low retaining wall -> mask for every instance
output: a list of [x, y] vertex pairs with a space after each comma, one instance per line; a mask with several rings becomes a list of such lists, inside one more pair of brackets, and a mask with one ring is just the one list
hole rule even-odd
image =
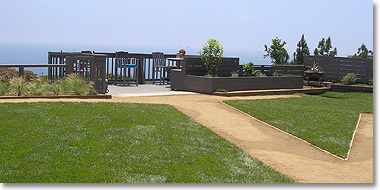
[[281, 89], [303, 89], [303, 76], [297, 76], [261, 77], [240, 77], [236, 78], [228, 77], [222, 77], [210, 78], [199, 76], [186, 75], [179, 70], [172, 70], [171, 75], [171, 90], [180, 90], [196, 92], [205, 93], [209, 94], [214, 92], [218, 89], [221, 89], [229, 91], [256, 90]]
[[297, 93], [301, 93], [313, 95], [318, 94], [322, 94], [328, 91], [330, 91], [330, 88], [328, 87], [321, 87], [323, 88], [319, 88], [299, 89], [284, 89], [266, 90], [262, 90], [244, 91], [224, 92], [214, 92], [213, 95], [224, 96], [230, 97], [241, 96], [253, 96], [272, 95], [289, 95]]
[[353, 85], [336, 84], [332, 84], [331, 87], [331, 91], [336, 92], [358, 92], [373, 93], [373, 87], [369, 86]]

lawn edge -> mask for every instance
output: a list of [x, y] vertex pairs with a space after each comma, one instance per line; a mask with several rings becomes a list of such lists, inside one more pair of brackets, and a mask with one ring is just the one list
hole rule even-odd
[[[188, 117], [196, 123], [209, 130], [216, 135], [223, 139], [229, 143], [233, 145], [240, 150], [245, 154], [253, 159], [257, 160], [258, 161], [265, 166], [271, 169], [284, 176], [292, 182], [288, 183], [280, 183], [283, 184], [295, 184], [299, 182], [296, 182], [296, 179], [294, 179], [283, 173], [279, 171], [273, 167], [264, 163], [263, 161], [255, 157], [254, 157], [244, 150], [243, 148], [232, 142], [228, 139], [222, 136], [212, 129], [200, 123], [190, 116], [181, 111], [180, 109], [173, 105], [168, 104], [164, 104], [164, 105], [168, 105], [172, 107], [177, 111], [183, 114], [187, 117]], [[265, 184], [269, 184], [271, 183], [267, 183]], [[221, 102], [223, 103], [222, 100]]]
[[355, 130], [354, 130], [350, 144], [349, 150], [347, 154], [347, 161], [351, 152], [352, 146], [357, 132], [359, 125], [360, 122], [362, 117], [362, 113], [360, 113], [359, 116], [358, 122], [357, 122]]
[[112, 95], [56, 95], [54, 96], [0, 96], [0, 100], [3, 99], [59, 99], [63, 98], [76, 99], [112, 99]]
[[258, 119], [249, 114], [242, 111], [228, 104], [223, 102], [225, 100], [223, 100], [219, 102], [223, 103], [222, 104], [227, 106], [247, 116], [252, 118], [257, 121], [266, 125], [278, 131], [290, 136], [307, 144], [327, 154], [340, 160], [346, 161], [349, 159], [349, 155], [351, 151], [352, 146], [359, 124], [361, 120], [362, 113], [359, 114], [359, 118], [352, 138], [350, 143], [350, 147], [346, 158], [341, 157], [337, 155], [319, 147], [301, 138], [287, 132], [272, 125]]

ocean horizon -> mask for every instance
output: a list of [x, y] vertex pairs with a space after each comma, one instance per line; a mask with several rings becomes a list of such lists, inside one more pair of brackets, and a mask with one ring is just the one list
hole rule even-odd
[[[85, 45], [61, 44], [42, 44], [20, 43], [0, 43], [0, 64], [48, 64], [48, 52], [51, 51], [75, 52], [87, 50], [91, 50], [97, 52], [108, 52], [125, 51], [135, 53], [150, 53], [155, 51], [159, 51], [170, 54], [176, 54], [180, 48], [168, 48], [146, 47], [120, 46]], [[226, 57], [239, 57], [240, 61], [239, 60], [240, 64], [252, 62], [256, 65], [270, 65], [272, 64], [269, 59], [263, 59], [264, 51], [260, 52], [236, 51], [225, 49], [223, 55]], [[185, 48], [187, 55], [198, 55], [197, 50], [190, 48]], [[45, 70], [41, 68], [30, 68], [30, 70], [39, 75]]]

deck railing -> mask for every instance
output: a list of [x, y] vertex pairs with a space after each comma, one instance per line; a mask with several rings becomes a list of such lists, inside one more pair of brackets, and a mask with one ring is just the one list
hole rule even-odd
[[[139, 80], [139, 84], [143, 84], [147, 81], [154, 80], [154, 68], [153, 63], [152, 54], [144, 53], [128, 53], [128, 57], [136, 62], [139, 66], [139, 73], [137, 73]], [[116, 69], [116, 53], [96, 52], [95, 55], [100, 54], [106, 56], [106, 77], [110, 83], [113, 83], [118, 73]], [[48, 52], [48, 64], [56, 65], [61, 64], [66, 64], [66, 56], [82, 56], [84, 53], [80, 52]], [[53, 79], [59, 77], [63, 76], [66, 70], [65, 69], [59, 69], [54, 67], [49, 70], [49, 78]], [[164, 58], [172, 58], [176, 57], [176, 54], [164, 54]], [[175, 66], [176, 62], [167, 60], [166, 66]], [[132, 68], [129, 74], [134, 73]], [[165, 76], [168, 73], [164, 73]], [[85, 53], [87, 55], [90, 54]]]

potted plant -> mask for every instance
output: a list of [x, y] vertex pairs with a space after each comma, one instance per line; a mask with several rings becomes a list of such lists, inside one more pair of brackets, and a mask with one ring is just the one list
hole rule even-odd
[[180, 49], [179, 52], [179, 57], [182, 58], [183, 58], [186, 53], [187, 52], [183, 49]]
[[223, 48], [217, 40], [213, 39], [209, 39], [206, 44], [205, 43], [201, 51], [199, 51], [200, 54], [208, 75], [215, 76], [213, 77], [217, 76], [217, 74], [219, 66], [222, 62], [223, 56]]
[[307, 66], [309, 69], [304, 72], [304, 78], [309, 81], [319, 81], [321, 80], [324, 73], [318, 64], [314, 62], [313, 66]]

